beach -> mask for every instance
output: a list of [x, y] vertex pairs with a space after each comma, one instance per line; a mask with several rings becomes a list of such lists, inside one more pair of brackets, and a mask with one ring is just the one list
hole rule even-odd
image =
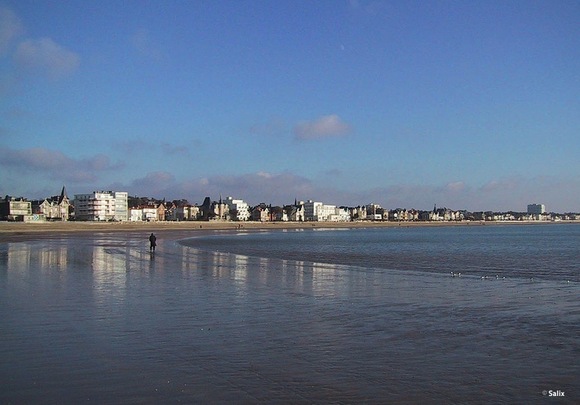
[[465, 223], [409, 223], [381, 222], [249, 222], [211, 221], [185, 221], [179, 222], [171, 221], [149, 222], [79, 222], [75, 221], [41, 222], [28, 223], [0, 221], [0, 242], [21, 241], [33, 239], [52, 237], [78, 233], [124, 233], [128, 235], [149, 232], [168, 234], [172, 233], [180, 236], [216, 231], [257, 230], [296, 229], [317, 227], [322, 228], [353, 228], [409, 226], [452, 226]]
[[[73, 233], [84, 232], [90, 233], [99, 232], [115, 233], [120, 232], [128, 233], [153, 232], [175, 232], [179, 233], [236, 230], [263, 230], [316, 228], [368, 228], [401, 227], [480, 226], [525, 225], [546, 225], [555, 224], [552, 222], [532, 221], [528, 222], [516, 221], [486, 222], [480, 221], [422, 221], [416, 222], [374, 221], [328, 222], [260, 222], [246, 221], [242, 222], [222, 221], [191, 221], [127, 222], [87, 222], [73, 221], [35, 222], [29, 223], [0, 221], [0, 242], [23, 240]], [[580, 221], [561, 221], [557, 223], [580, 223]]]
[[[578, 400], [580, 369], [577, 363], [580, 316], [577, 302], [579, 283], [518, 279], [481, 281], [471, 277], [454, 277], [410, 271], [386, 271], [370, 268], [229, 254], [185, 246], [181, 239], [239, 232], [235, 223], [119, 224], [67, 224], [19, 224], [3, 227], [0, 246], [0, 317], [3, 329], [0, 339], [1, 403], [74, 403], [87, 402], [129, 404], [146, 403], [410, 403], [545, 403], [553, 399], [560, 403], [574, 403]], [[157, 252], [150, 253], [147, 238], [152, 231], [158, 236]], [[264, 230], [277, 225], [243, 224], [249, 229]], [[565, 397], [548, 398], [549, 392], [565, 391]]]

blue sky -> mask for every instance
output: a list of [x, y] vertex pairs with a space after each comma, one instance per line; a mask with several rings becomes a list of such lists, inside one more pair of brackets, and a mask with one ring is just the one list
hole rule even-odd
[[134, 1], [0, 1], [0, 194], [38, 198], [56, 194], [64, 184], [71, 195], [99, 190], [123, 190], [135, 195], [202, 202], [204, 197], [232, 196], [253, 203], [281, 204], [310, 199], [341, 205], [378, 203], [387, 208], [429, 209], [434, 205], [467, 210], [525, 210], [528, 203], [544, 203], [550, 211], [580, 213], [580, 3], [576, 1]]

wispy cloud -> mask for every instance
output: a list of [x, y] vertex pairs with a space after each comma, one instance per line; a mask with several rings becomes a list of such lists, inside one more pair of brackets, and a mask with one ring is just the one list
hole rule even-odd
[[332, 168], [334, 169], [330, 169], [323, 172], [324, 175], [333, 178], [335, 178], [343, 176], [344, 172], [341, 170], [337, 168]]
[[85, 182], [91, 182], [97, 180], [99, 173], [119, 168], [121, 166], [117, 164], [112, 164], [108, 156], [100, 154], [84, 159], [74, 159], [65, 155], [61, 152], [44, 148], [34, 148], [18, 150], [0, 147], [0, 168], [7, 171], [11, 170], [20, 173], [31, 173], [36, 176], [76, 183]]
[[390, 208], [398, 207], [424, 209], [428, 209], [435, 204], [439, 207], [446, 207], [454, 209], [466, 209], [472, 211], [525, 211], [528, 203], [542, 203], [547, 205], [548, 210], [563, 212], [567, 210], [579, 210], [578, 201], [580, 201], [580, 177], [572, 177], [565, 179], [550, 177], [537, 177], [531, 178], [514, 176], [498, 179], [494, 179], [480, 185], [471, 184], [460, 181], [452, 182], [442, 185], [398, 184], [359, 193], [359, 197], [365, 195], [371, 200], [380, 201]]
[[386, 14], [391, 6], [388, 2], [376, 0], [350, 0], [349, 3], [351, 9], [356, 11], [361, 12], [372, 17], [379, 16]]
[[304, 140], [309, 140], [327, 138], [340, 137], [352, 132], [352, 127], [341, 119], [338, 115], [326, 115], [311, 121], [304, 121], [297, 124], [294, 129], [294, 133], [297, 139]]
[[263, 136], [275, 136], [279, 135], [288, 131], [286, 123], [280, 118], [272, 118], [264, 122], [257, 123], [251, 126], [249, 130], [250, 134], [254, 135]]
[[149, 35], [149, 31], [143, 28], [136, 31], [130, 36], [129, 41], [132, 46], [140, 55], [150, 59], [159, 60], [161, 56], [161, 53], [159, 49], [153, 42]]
[[80, 63], [80, 59], [77, 54], [66, 49], [49, 38], [42, 38], [37, 40], [29, 39], [24, 41], [19, 44], [14, 55], [14, 59], [18, 65], [29, 71], [42, 73], [54, 79], [58, 79], [75, 71], [78, 67]]
[[165, 172], [152, 172], [141, 178], [135, 180], [128, 185], [130, 194], [146, 195], [161, 198], [186, 198], [193, 202], [202, 200], [206, 195], [216, 200], [221, 194], [224, 198], [230, 196], [243, 199], [252, 204], [266, 202], [274, 204], [282, 204], [292, 202], [296, 198], [305, 198], [312, 195], [317, 190], [311, 180], [291, 173], [272, 173], [264, 171], [239, 175], [227, 175], [203, 177], [181, 181], [177, 181], [171, 173]]
[[[119, 149], [132, 154], [146, 150], [158, 150], [161, 154], [170, 156], [183, 155], [189, 155], [190, 150], [187, 146], [179, 144], [177, 145], [166, 142], [159, 144], [138, 139], [118, 141], [114, 145], [114, 149]], [[193, 143], [198, 147], [200, 142], [194, 140]]]
[[144, 196], [150, 196], [165, 197], [170, 189], [176, 186], [175, 176], [169, 172], [161, 171], [147, 173], [145, 177], [135, 179], [129, 186], [132, 192]]
[[466, 189], [466, 184], [462, 181], [458, 181], [454, 182], [451, 182], [445, 185], [444, 189], [449, 192], [456, 193], [463, 191]]
[[0, 7], [0, 55], [7, 51], [14, 39], [24, 33], [24, 28], [19, 18], [9, 9], [5, 7]]
[[14, 89], [17, 83], [29, 74], [43, 76], [52, 79], [59, 79], [72, 73], [77, 70], [80, 64], [80, 58], [78, 54], [57, 43], [53, 39], [46, 37], [37, 39], [29, 38], [20, 38], [26, 30], [18, 17], [11, 9], [0, 6], [0, 57], [12, 63], [7, 64], [8, 68], [3, 71], [0, 77], [0, 94], [6, 94]]
[[196, 179], [178, 180], [173, 174], [166, 172], [153, 172], [124, 186], [132, 194], [172, 199], [177, 198], [185, 198], [193, 202], [201, 202], [206, 195], [216, 200], [220, 195], [241, 198], [252, 204], [263, 202], [281, 205], [291, 203], [296, 199], [321, 201], [328, 204], [354, 206], [367, 204], [372, 202], [381, 204], [386, 209], [402, 208], [426, 210], [432, 209], [433, 205], [455, 209], [465, 209], [471, 211], [525, 211], [527, 204], [536, 202], [546, 204], [549, 210], [560, 211], [574, 209], [580, 199], [580, 178], [569, 179], [565, 182], [550, 178], [510, 178], [494, 180], [482, 185], [472, 185], [459, 180], [439, 185], [407, 184], [393, 184], [388, 186], [355, 190], [345, 190], [326, 184], [322, 185], [311, 179], [290, 172], [276, 173], [262, 171], [248, 174], [201, 177]]
[[186, 146], [182, 145], [175, 145], [167, 143], [162, 143], [161, 145], [161, 149], [164, 154], [169, 155], [187, 155], [189, 154], [189, 150]]
[[349, 4], [352, 10], [359, 10], [373, 16], [378, 14], [384, 11], [388, 5], [386, 2], [373, 0], [349, 0]]
[[[206, 195], [216, 200], [220, 195], [241, 198], [253, 205], [263, 202], [279, 205], [291, 203], [294, 199], [322, 201], [329, 204], [355, 206], [375, 202], [388, 209], [400, 208], [431, 209], [434, 205], [456, 209], [466, 209], [470, 211], [524, 211], [529, 203], [545, 203], [549, 211], [563, 212], [568, 211], [580, 211], [580, 176], [571, 176], [565, 179], [550, 177], [509, 177], [491, 180], [484, 184], [472, 184], [459, 180], [437, 185], [401, 183], [372, 188], [342, 189], [328, 184], [326, 178], [320, 183], [313, 179], [289, 172], [278, 173], [265, 171], [235, 175], [222, 175], [179, 178], [176, 174], [165, 171], [154, 171], [126, 183], [102, 184], [98, 187], [127, 191], [132, 195], [137, 195], [171, 199], [185, 198], [193, 203], [202, 201]], [[18, 150], [0, 147], [0, 190], [5, 194], [20, 194], [24, 192], [42, 196], [45, 190], [24, 190], [23, 185], [12, 182], [14, 178], [22, 179], [24, 174], [87, 188], [101, 183], [105, 173], [120, 168], [119, 164], [113, 164], [107, 156], [97, 155], [81, 159], [74, 159], [60, 152], [41, 148]]]

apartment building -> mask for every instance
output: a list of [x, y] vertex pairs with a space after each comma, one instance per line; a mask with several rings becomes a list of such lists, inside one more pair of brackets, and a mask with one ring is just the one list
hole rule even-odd
[[91, 221], [129, 221], [128, 198], [128, 192], [101, 191], [95, 192], [88, 194], [76, 194], [74, 199], [75, 213], [76, 220]]
[[32, 214], [32, 207], [31, 202], [26, 200], [22, 198], [15, 198], [7, 196], [6, 195], [6, 199], [0, 200], [0, 219], [4, 220], [15, 221], [27, 221], [31, 218]]
[[544, 204], [529, 204], [527, 207], [527, 212], [528, 214], [539, 215], [543, 214], [546, 212], [546, 208]]
[[339, 208], [334, 205], [328, 205], [321, 202], [316, 202], [309, 200], [304, 203], [304, 217], [306, 221], [350, 221], [350, 214], [348, 210]]
[[232, 215], [231, 219], [239, 221], [245, 221], [249, 220], [250, 216], [250, 211], [249, 207], [247, 203], [240, 199], [234, 199], [231, 197], [226, 197], [225, 203], [229, 210], [230, 215]]

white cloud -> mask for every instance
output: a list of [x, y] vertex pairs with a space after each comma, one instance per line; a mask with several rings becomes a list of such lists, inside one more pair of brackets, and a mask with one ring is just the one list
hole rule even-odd
[[24, 29], [18, 17], [9, 9], [5, 7], [0, 7], [0, 55], [5, 52], [6, 52], [13, 40], [23, 33]]
[[17, 48], [14, 55], [14, 59], [18, 65], [30, 71], [37, 71], [46, 74], [51, 78], [56, 79], [74, 72], [78, 67], [80, 63], [80, 59], [77, 54], [64, 48], [49, 38], [42, 38], [37, 40], [28, 39], [20, 43]]
[[462, 181], [456, 181], [458, 182], [454, 182], [448, 183], [445, 187], [445, 189], [450, 192], [459, 192], [463, 191], [466, 187], [465, 183]]
[[345, 122], [337, 115], [326, 115], [328, 116], [323, 116], [311, 121], [304, 121], [297, 124], [294, 129], [294, 133], [297, 139], [304, 140], [310, 140], [314, 139], [338, 137], [343, 136], [351, 132], [352, 130], [351, 126]]
[[254, 173], [201, 177], [196, 179], [178, 180], [171, 173], [161, 172], [154, 172], [125, 186], [131, 194], [170, 199], [184, 198], [192, 202], [201, 203], [206, 195], [217, 201], [220, 195], [243, 199], [253, 206], [261, 202], [276, 205], [291, 204], [295, 198], [299, 200], [313, 200], [336, 205], [358, 206], [372, 202], [377, 203], [387, 209], [402, 208], [425, 210], [431, 210], [434, 204], [456, 210], [465, 209], [469, 211], [525, 211], [528, 203], [544, 203], [550, 211], [561, 212], [580, 211], [580, 178], [570, 178], [564, 181], [553, 178], [511, 178], [501, 179], [479, 186], [459, 181], [438, 185], [416, 184], [395, 184], [383, 187], [351, 190], [320, 184], [311, 179], [288, 172], [280, 173], [272, 173], [263, 171]]
[[492, 180], [486, 183], [481, 187], [481, 191], [486, 192], [511, 192], [518, 188], [518, 186], [525, 180], [518, 178], [504, 178], [499, 180]]
[[243, 199], [252, 204], [263, 202], [275, 204], [284, 204], [293, 202], [295, 198], [302, 199], [312, 196], [316, 189], [310, 180], [290, 173], [276, 173], [261, 172], [238, 175], [226, 175], [205, 177], [181, 181], [177, 181], [172, 174], [164, 172], [152, 172], [142, 178], [132, 181], [128, 187], [131, 194], [170, 199], [179, 198], [185, 198], [193, 202], [201, 202], [206, 195], [217, 201], [220, 195]]
[[94, 181], [98, 179], [98, 173], [118, 168], [120, 166], [111, 164], [109, 157], [102, 155], [97, 155], [83, 159], [74, 159], [59, 151], [51, 150], [44, 148], [34, 148], [18, 150], [2, 147], [0, 147], [0, 169], [7, 171], [13, 171], [19, 174], [25, 173], [32, 174], [39, 179], [48, 178], [77, 183]]
[[257, 176], [266, 179], [270, 179], [274, 177], [271, 173], [265, 172], [259, 172], [258, 171]]
[[102, 175], [120, 167], [112, 163], [107, 156], [97, 155], [81, 159], [74, 159], [58, 151], [41, 148], [18, 150], [0, 147], [0, 194], [23, 195], [24, 190], [41, 196], [50, 180], [55, 184], [73, 183], [82, 188], [105, 188], [127, 190], [130, 194], [160, 198], [175, 199], [185, 198], [194, 203], [201, 203], [206, 195], [217, 201], [220, 195], [243, 199], [252, 205], [262, 202], [280, 205], [291, 203], [296, 199], [321, 201], [330, 204], [355, 206], [375, 202], [388, 209], [400, 208], [412, 208], [429, 211], [434, 206], [473, 211], [525, 211], [528, 203], [543, 203], [549, 211], [561, 212], [580, 211], [580, 176], [570, 176], [566, 178], [546, 177], [509, 177], [493, 180], [481, 185], [473, 184], [463, 181], [455, 181], [438, 185], [401, 183], [372, 188], [366, 188], [358, 184], [353, 188], [339, 188], [328, 185], [327, 175], [319, 182], [290, 172], [276, 173], [265, 171], [235, 175], [221, 175], [178, 178], [174, 173], [162, 171], [152, 172], [127, 183], [102, 184]]
[[446, 207], [454, 209], [465, 209], [471, 211], [525, 211], [528, 204], [536, 202], [546, 204], [548, 210], [558, 212], [580, 211], [580, 176], [563, 179], [552, 177], [540, 177], [530, 178], [514, 176], [493, 180], [479, 186], [461, 182], [453, 182], [442, 186], [409, 184], [400, 184], [372, 190], [364, 193], [359, 193], [359, 197], [367, 196], [369, 200], [380, 201], [390, 208], [402, 207], [407, 208], [428, 209], [435, 204], [439, 207]]
[[44, 38], [36, 39], [26, 38], [18, 42], [18, 38], [26, 31], [20, 20], [13, 11], [5, 7], [0, 7], [0, 55], [10, 59], [15, 63], [0, 76], [0, 94], [4, 94], [11, 90], [20, 77], [20, 73], [37, 74], [54, 79], [58, 79], [75, 71], [80, 64], [80, 57], [75, 53], [67, 49], [50, 38]]

